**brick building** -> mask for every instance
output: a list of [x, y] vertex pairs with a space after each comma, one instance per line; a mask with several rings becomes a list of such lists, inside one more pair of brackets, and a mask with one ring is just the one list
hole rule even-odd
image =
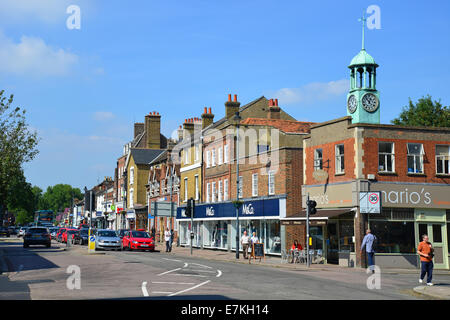
[[[255, 231], [263, 244], [267, 254], [279, 254], [284, 246], [284, 235], [280, 223], [280, 218], [301, 211], [302, 157], [302, 140], [312, 123], [296, 121], [278, 106], [278, 101], [262, 97], [242, 107], [235, 96], [233, 102], [230, 94], [225, 106], [226, 116], [203, 130], [203, 168], [202, 173], [203, 179], [202, 200], [195, 208], [195, 217], [192, 227], [189, 219], [183, 217], [183, 207], [179, 208], [177, 217], [180, 224], [180, 241], [182, 245], [190, 245], [189, 230], [194, 232], [194, 247], [236, 250], [236, 211], [233, 201], [237, 200], [237, 184], [236, 147], [235, 141], [237, 124], [239, 124], [239, 199], [243, 204], [239, 210], [240, 236], [246, 229], [249, 233]], [[239, 110], [241, 119], [233, 118]]]

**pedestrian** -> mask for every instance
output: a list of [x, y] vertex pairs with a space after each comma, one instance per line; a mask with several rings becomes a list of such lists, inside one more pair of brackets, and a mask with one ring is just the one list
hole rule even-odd
[[375, 243], [377, 239], [375, 235], [372, 234], [370, 229], [366, 229], [366, 234], [363, 240], [361, 247], [361, 255], [364, 248], [364, 246], [367, 254], [369, 268], [371, 269], [372, 273], [375, 273], [374, 266]]
[[166, 252], [170, 252], [170, 246], [171, 234], [168, 228], [166, 228], [166, 230], [164, 234], [164, 239], [166, 243]]
[[169, 252], [171, 252], [174, 238], [174, 232], [172, 228], [170, 231], [170, 241]]
[[244, 231], [243, 235], [241, 239], [241, 243], [243, 248], [243, 253], [244, 259], [248, 259], [247, 254], [248, 254], [248, 250], [249, 246], [250, 238], [247, 234], [247, 231]]
[[253, 232], [252, 235], [251, 240], [250, 238], [251, 244], [258, 243], [259, 243], [259, 239], [256, 235], [256, 232]]
[[419, 283], [423, 283], [423, 279], [427, 273], [427, 285], [432, 286], [433, 261], [432, 260], [434, 256], [434, 249], [429, 241], [428, 235], [424, 234], [422, 237], [422, 242], [420, 242], [417, 251], [420, 257], [421, 263], [421, 272], [420, 276]]

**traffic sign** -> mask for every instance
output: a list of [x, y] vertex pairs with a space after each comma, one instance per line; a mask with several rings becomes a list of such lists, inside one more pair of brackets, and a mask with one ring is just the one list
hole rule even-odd
[[360, 210], [361, 213], [380, 213], [381, 211], [381, 196], [380, 192], [360, 192], [359, 200]]

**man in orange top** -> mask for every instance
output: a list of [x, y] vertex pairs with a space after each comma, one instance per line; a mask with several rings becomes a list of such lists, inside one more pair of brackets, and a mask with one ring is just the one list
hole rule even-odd
[[432, 260], [434, 255], [433, 252], [434, 250], [431, 244], [428, 240], [430, 240], [426, 234], [422, 236], [423, 241], [419, 243], [418, 250], [418, 254], [420, 255], [421, 265], [421, 273], [419, 283], [423, 283], [423, 279], [427, 273], [427, 286], [433, 286], [432, 280], [433, 264]]

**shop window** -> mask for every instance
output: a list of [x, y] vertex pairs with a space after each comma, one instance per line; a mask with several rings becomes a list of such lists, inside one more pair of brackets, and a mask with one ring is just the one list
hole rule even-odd
[[423, 157], [424, 153], [423, 146], [422, 144], [412, 143], [408, 143], [407, 145], [407, 149], [408, 153], [407, 158], [408, 173], [424, 173], [423, 168]]
[[339, 223], [339, 251], [344, 251], [353, 252], [355, 251], [354, 246], [353, 240], [354, 232], [354, 222], [349, 220], [350, 221], [340, 220]]
[[314, 154], [314, 170], [319, 170], [323, 169], [323, 158], [322, 149], [315, 149]]
[[372, 221], [370, 223], [370, 228], [372, 232], [377, 238], [377, 248], [376, 252], [381, 253], [416, 253], [414, 227], [414, 222], [410, 222]]
[[394, 151], [394, 143], [388, 142], [379, 142], [378, 146], [379, 160], [379, 164], [378, 171], [381, 172], [394, 172], [395, 168], [394, 162], [395, 158]]
[[344, 172], [345, 167], [344, 164], [344, 145], [342, 144], [338, 145], [336, 145], [335, 150], [336, 163], [336, 167], [335, 170], [336, 174], [343, 174]]
[[413, 208], [407, 209], [409, 208], [403, 208], [399, 209], [397, 208], [393, 208], [392, 211], [392, 219], [395, 220], [414, 220], [414, 210]]
[[432, 225], [433, 237], [433, 242], [442, 243], [442, 226], [439, 224], [434, 224]]
[[439, 174], [450, 174], [450, 146], [446, 146], [438, 145], [436, 147], [436, 173]]

